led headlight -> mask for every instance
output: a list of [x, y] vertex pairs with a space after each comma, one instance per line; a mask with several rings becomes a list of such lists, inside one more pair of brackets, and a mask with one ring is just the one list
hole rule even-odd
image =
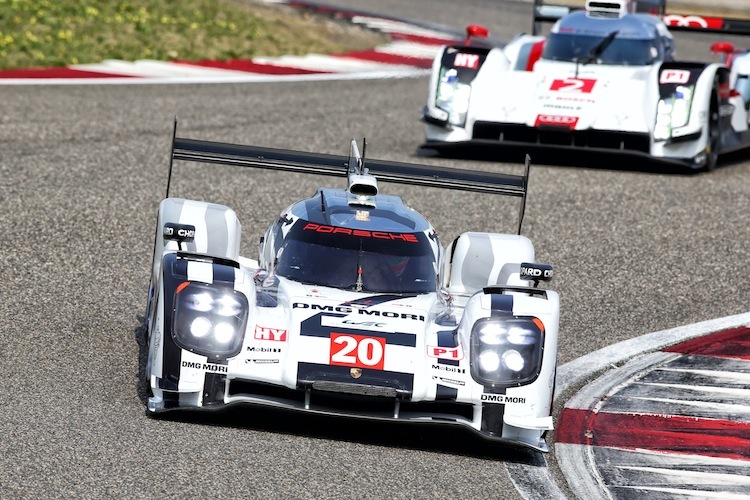
[[447, 118], [448, 122], [454, 125], [463, 126], [466, 120], [466, 115], [468, 111], [471, 91], [471, 85], [462, 83], [459, 80], [457, 70], [452, 68], [443, 72], [439, 81], [436, 94], [435, 106], [447, 113]]
[[175, 296], [175, 304], [172, 322], [172, 334], [175, 341], [181, 348], [216, 359], [234, 356], [240, 351], [248, 314], [248, 303], [245, 295], [226, 286], [209, 285], [191, 282], [186, 286], [179, 288]]
[[668, 98], [660, 100], [657, 106], [657, 112], [654, 133], [655, 140], [666, 140], [672, 137], [674, 129], [686, 126], [689, 120], [690, 110], [693, 94], [693, 86], [677, 86], [673, 95]]
[[539, 319], [531, 317], [519, 317], [507, 316], [483, 318], [477, 321], [472, 328], [470, 344], [471, 350], [471, 373], [474, 380], [487, 387], [503, 387], [523, 385], [535, 380], [541, 369], [544, 335], [543, 325]]

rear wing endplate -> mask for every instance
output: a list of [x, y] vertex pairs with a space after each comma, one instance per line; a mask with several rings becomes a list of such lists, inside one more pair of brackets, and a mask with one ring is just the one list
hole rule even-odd
[[[342, 177], [347, 177], [349, 172], [349, 157], [251, 146], [199, 140], [177, 137], [177, 120], [175, 118], [166, 195], [168, 198], [174, 160], [190, 161], [244, 167]], [[524, 216], [531, 157], [526, 155], [524, 175], [506, 174], [371, 159], [365, 159], [365, 166], [379, 181], [511, 196], [521, 198], [517, 230], [520, 235]]]

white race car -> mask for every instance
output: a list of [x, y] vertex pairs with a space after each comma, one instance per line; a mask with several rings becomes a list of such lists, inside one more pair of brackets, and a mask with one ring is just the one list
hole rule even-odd
[[[553, 428], [551, 410], [557, 361], [559, 302], [557, 292], [537, 286], [552, 277], [552, 267], [536, 262], [532, 242], [520, 234], [528, 175], [509, 175], [363, 159], [354, 140], [348, 156], [334, 156], [194, 140], [174, 137], [171, 159], [340, 176], [348, 179], [347, 189], [320, 188], [311, 198], [295, 202], [273, 219], [260, 243], [258, 261], [239, 256], [241, 227], [235, 211], [219, 204], [168, 197], [160, 203], [148, 308], [148, 357], [144, 367], [150, 415], [176, 409], [213, 409], [241, 403], [309, 412], [399, 421], [460, 424], [487, 439], [505, 441], [548, 452], [544, 434]], [[444, 250], [432, 225], [397, 197], [379, 193], [378, 180], [514, 196], [522, 201], [517, 235], [466, 231]]]
[[[425, 148], [443, 150], [451, 147], [477, 144], [585, 150], [601, 153], [627, 154], [709, 171], [717, 165], [718, 155], [750, 146], [749, 116], [750, 98], [750, 51], [738, 51], [729, 43], [714, 43], [712, 51], [724, 54], [723, 63], [675, 62], [671, 28], [750, 33], [750, 22], [664, 14], [665, 0], [651, 0], [640, 5], [646, 12], [638, 11], [635, 0], [587, 0], [583, 11], [560, 5], [545, 5], [535, 0], [534, 34], [520, 34], [506, 44], [487, 38], [487, 30], [479, 26], [469, 26], [466, 44], [444, 47], [434, 61], [427, 102], [422, 115], [427, 128]], [[557, 20], [548, 36], [536, 35], [540, 22]]]

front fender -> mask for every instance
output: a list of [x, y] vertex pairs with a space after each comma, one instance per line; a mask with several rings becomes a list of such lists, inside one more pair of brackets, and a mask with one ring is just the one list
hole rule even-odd
[[426, 123], [443, 127], [454, 126], [462, 127], [465, 125], [472, 84], [492, 49], [483, 47], [461, 46], [444, 46], [433, 62], [432, 73], [426, 106], [423, 111], [423, 118]]

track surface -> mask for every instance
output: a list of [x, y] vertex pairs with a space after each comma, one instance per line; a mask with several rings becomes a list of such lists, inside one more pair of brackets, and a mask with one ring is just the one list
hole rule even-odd
[[[196, 138], [344, 154], [350, 137], [367, 137], [370, 157], [519, 172], [520, 165], [414, 157], [424, 132], [417, 119], [426, 94], [427, 78], [396, 80], [307, 83], [5, 88], [0, 126], [0, 185], [2, 244], [0, 303], [3, 363], [0, 369], [0, 481], [5, 497], [123, 497], [249, 496], [294, 497], [518, 497], [502, 463], [534, 461], [525, 451], [489, 448], [469, 435], [448, 429], [366, 424], [265, 412], [239, 412], [163, 421], [146, 418], [138, 389], [138, 334], [146, 301], [155, 213], [165, 187], [172, 116], [180, 115], [180, 135]], [[563, 303], [560, 360], [561, 364], [605, 346], [652, 331], [746, 311], [750, 293], [747, 216], [750, 205], [750, 161], [737, 160], [708, 175], [682, 175], [617, 168], [610, 163], [585, 168], [534, 166], [524, 231], [535, 243], [539, 259], [553, 264]], [[171, 194], [227, 203], [237, 210], [244, 225], [244, 254], [254, 257], [258, 238], [268, 222], [289, 203], [336, 179], [193, 168], [179, 165]], [[511, 229], [516, 205], [484, 196], [471, 199], [464, 194], [393, 186], [393, 190], [435, 223], [445, 244], [463, 229]], [[529, 5], [491, 1], [389, 0], [377, 3], [379, 11], [457, 27], [480, 19], [497, 37], [505, 38], [530, 25]], [[680, 57], [706, 60], [711, 37], [677, 37]], [[340, 5], [372, 10], [372, 2], [351, 0]]]

